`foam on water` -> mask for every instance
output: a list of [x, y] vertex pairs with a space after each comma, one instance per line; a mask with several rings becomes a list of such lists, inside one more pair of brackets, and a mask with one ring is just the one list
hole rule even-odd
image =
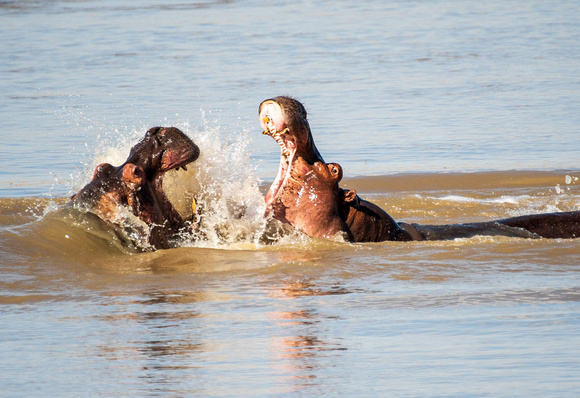
[[528, 195], [514, 196], [502, 196], [497, 198], [487, 199], [480, 199], [471, 197], [456, 195], [449, 195], [438, 198], [429, 198], [432, 199], [436, 199], [444, 201], [457, 202], [471, 202], [482, 203], [505, 204], [519, 204], [523, 201], [528, 199], [531, 197]]

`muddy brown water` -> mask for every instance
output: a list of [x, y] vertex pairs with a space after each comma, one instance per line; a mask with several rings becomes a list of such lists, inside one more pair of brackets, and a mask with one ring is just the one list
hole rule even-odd
[[[233, 242], [188, 242], [185, 247], [148, 253], [129, 252], [111, 232], [63, 207], [64, 199], [2, 199], [0, 304], [4, 385], [9, 394], [37, 389], [48, 395], [65, 391], [102, 395], [162, 395], [229, 396], [297, 394], [366, 395], [388, 390], [404, 395], [491, 395], [507, 393], [566, 392], [576, 387], [580, 291], [578, 271], [579, 246], [576, 240], [560, 240], [483, 237], [436, 242], [356, 244], [314, 239], [287, 233], [263, 243], [255, 236], [269, 233], [267, 228]], [[357, 188], [362, 196], [384, 207], [400, 221], [449, 223], [502, 217], [530, 212], [576, 209], [580, 197], [578, 186], [564, 181], [575, 181], [578, 175], [545, 172], [398, 176], [348, 179], [345, 186]], [[428, 179], [428, 191], [416, 189]]]

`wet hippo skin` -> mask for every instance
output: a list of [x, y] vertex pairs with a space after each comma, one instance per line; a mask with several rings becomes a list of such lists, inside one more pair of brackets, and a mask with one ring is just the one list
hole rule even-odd
[[263, 101], [259, 107], [259, 118], [263, 133], [272, 137], [282, 147], [279, 171], [265, 198], [267, 207], [266, 214], [314, 237], [329, 238], [340, 236], [349, 241], [358, 242], [429, 240], [453, 239], [478, 235], [497, 235], [530, 238], [575, 238], [580, 236], [580, 212], [538, 214], [477, 223], [446, 225], [426, 225], [399, 223], [378, 206], [359, 197], [354, 190], [344, 190], [339, 187], [343, 169], [336, 163], [326, 164], [316, 147], [307, 119], [307, 111], [300, 102], [290, 97], [281, 96]]
[[181, 131], [174, 127], [154, 127], [147, 131], [143, 139], [132, 148], [126, 161], [121, 165], [116, 167], [106, 163], [97, 166], [91, 181], [77, 193], [71, 197], [71, 203], [84, 206], [107, 222], [118, 225], [120, 215], [119, 211], [120, 205], [149, 226], [147, 239], [152, 249], [165, 249], [170, 247], [169, 241], [178, 231], [187, 225], [165, 195], [162, 185], [164, 173], [170, 170], [184, 168], [199, 157], [199, 147]]

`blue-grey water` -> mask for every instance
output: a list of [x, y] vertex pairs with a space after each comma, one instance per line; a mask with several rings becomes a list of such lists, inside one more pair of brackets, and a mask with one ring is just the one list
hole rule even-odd
[[[291, 95], [305, 103], [316, 142], [326, 161], [343, 165], [346, 186], [386, 209], [395, 219], [426, 224], [477, 221], [531, 213], [580, 210], [580, 140], [580, 3], [567, 1], [277, 1], [12, 1], [0, 0], [0, 340], [0, 396], [563, 396], [575, 396], [580, 386], [580, 270], [578, 241], [487, 237], [438, 242], [351, 244], [310, 239], [295, 233], [265, 245], [262, 192], [278, 171], [279, 146], [260, 132], [256, 109], [262, 100], [278, 95]], [[84, 185], [100, 162], [121, 163], [148, 127], [177, 125], [201, 147], [202, 155], [189, 174], [172, 176], [166, 184], [174, 199], [187, 202], [186, 186], [205, 204], [207, 243], [185, 242], [181, 248], [136, 254], [121, 246], [116, 236], [66, 209], [65, 199]], [[233, 220], [227, 210], [230, 203], [242, 203], [249, 209], [244, 220]]]

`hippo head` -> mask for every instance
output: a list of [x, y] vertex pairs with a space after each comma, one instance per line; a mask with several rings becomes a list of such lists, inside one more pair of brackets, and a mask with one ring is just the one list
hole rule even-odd
[[165, 195], [162, 185], [164, 173], [170, 170], [184, 168], [199, 157], [199, 147], [177, 128], [156, 127], [147, 131], [143, 139], [130, 150], [129, 158], [123, 164], [117, 167], [104, 163], [96, 167], [92, 180], [76, 194], [71, 197], [72, 202], [83, 204], [102, 219], [113, 224], [119, 224], [119, 206], [124, 207], [150, 227], [148, 241], [153, 248], [168, 248], [168, 239], [186, 225], [184, 221]]
[[265, 198], [267, 206], [266, 213], [270, 213], [275, 205], [276, 198], [282, 194], [284, 190], [285, 183], [291, 174], [296, 162], [300, 159], [311, 165], [318, 161], [324, 162], [315, 145], [307, 118], [307, 113], [303, 105], [296, 100], [289, 97], [281, 96], [263, 101], [259, 107], [259, 117], [263, 133], [272, 137], [280, 145], [281, 155], [279, 171]]
[[186, 165], [196, 160], [199, 156], [199, 148], [182, 132], [178, 129], [174, 127], [165, 128], [161, 127], [154, 127], [147, 131], [143, 139], [131, 149], [129, 156], [124, 164], [132, 163], [137, 165], [145, 171], [149, 176], [166, 172], [173, 169], [186, 168]]

